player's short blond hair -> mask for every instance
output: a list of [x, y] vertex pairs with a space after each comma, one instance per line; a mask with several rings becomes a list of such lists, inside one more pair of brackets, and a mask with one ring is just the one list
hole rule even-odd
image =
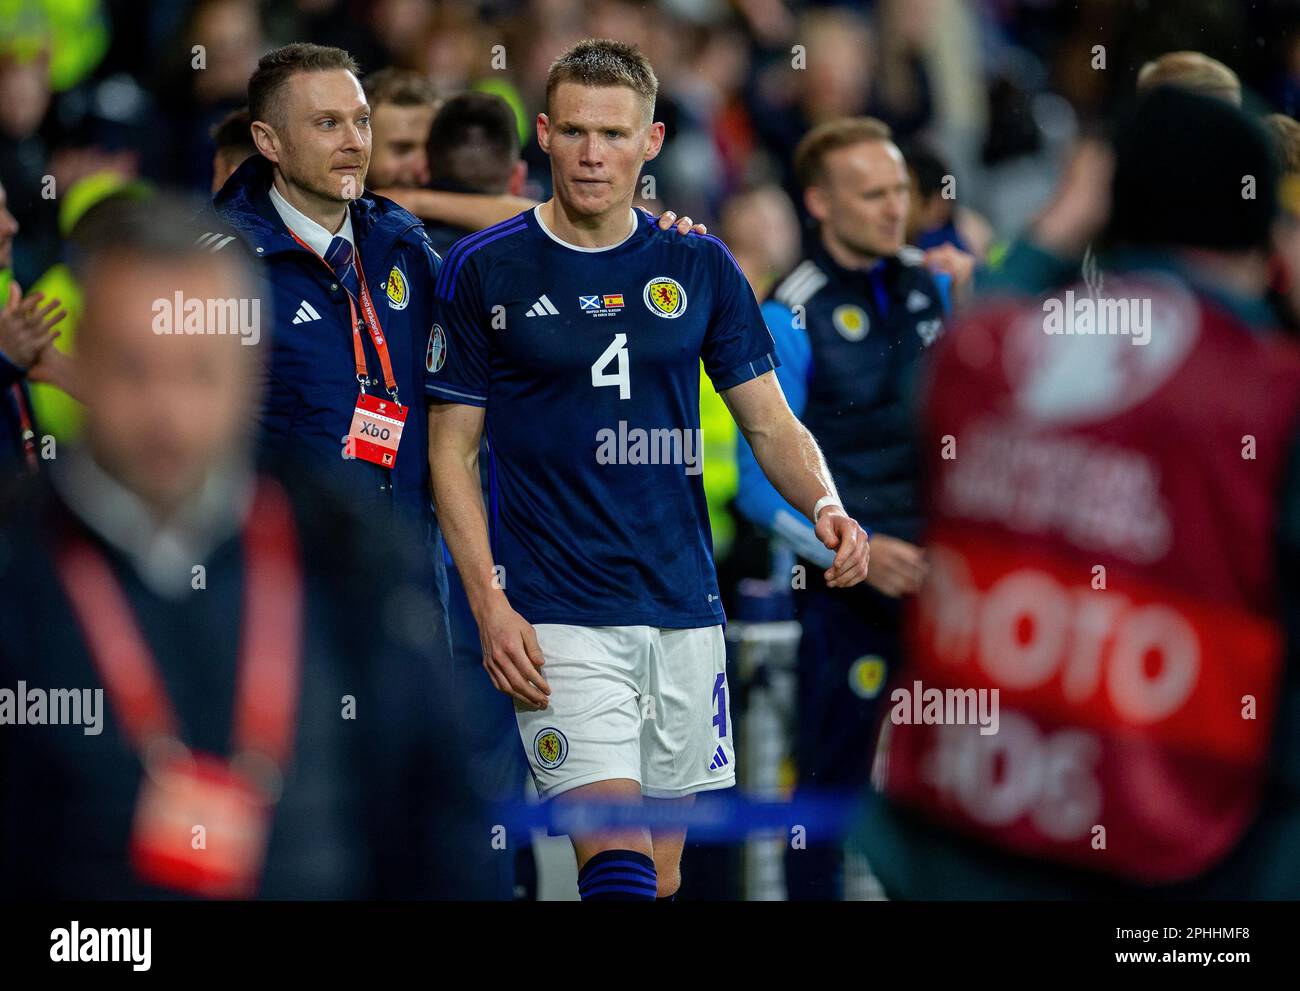
[[1194, 51], [1178, 51], [1167, 53], [1143, 65], [1137, 79], [1138, 92], [1146, 92], [1159, 86], [1175, 86], [1204, 95], [1221, 99], [1239, 107], [1242, 103], [1242, 91], [1240, 81], [1235, 72], [1223, 63], [1202, 53]]
[[556, 89], [565, 81], [593, 87], [625, 86], [635, 91], [643, 102], [646, 122], [652, 121], [658, 87], [658, 80], [649, 61], [641, 51], [634, 45], [608, 39], [585, 39], [570, 47], [555, 60], [549, 68], [546, 87], [546, 101], [549, 114], [551, 100]]

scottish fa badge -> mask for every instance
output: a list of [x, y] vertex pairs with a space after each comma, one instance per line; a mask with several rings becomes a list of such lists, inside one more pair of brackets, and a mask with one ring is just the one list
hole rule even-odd
[[398, 266], [394, 265], [391, 270], [386, 285], [386, 292], [390, 309], [397, 310], [403, 310], [409, 305], [410, 297], [408, 282], [404, 274]]
[[680, 283], [670, 277], [658, 277], [649, 281], [644, 288], [643, 299], [648, 309], [657, 316], [670, 319], [680, 317], [684, 312], [687, 305], [686, 292]]

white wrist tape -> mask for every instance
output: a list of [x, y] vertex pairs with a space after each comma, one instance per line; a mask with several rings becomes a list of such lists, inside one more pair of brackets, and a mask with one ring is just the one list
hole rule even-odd
[[812, 516], [814, 524], [817, 522], [821, 511], [828, 506], [834, 505], [843, 508], [838, 498], [834, 496], [827, 495], [818, 500], [814, 506]]

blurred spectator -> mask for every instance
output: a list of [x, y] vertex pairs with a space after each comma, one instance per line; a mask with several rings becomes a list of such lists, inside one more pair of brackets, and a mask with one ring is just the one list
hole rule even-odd
[[0, 6], [0, 37], [19, 49], [45, 49], [49, 56], [49, 82], [53, 91], [63, 93], [89, 77], [104, 57], [109, 41], [109, 28], [104, 4], [95, 0], [12, 0]]
[[397, 60], [398, 49], [385, 44], [383, 39], [398, 40], [410, 37], [409, 23], [396, 16], [398, 7], [427, 11], [432, 6], [419, 0], [398, 4], [384, 1], [360, 5], [350, 0], [274, 0], [262, 5], [268, 37], [277, 45], [308, 41], [328, 47], [338, 47], [351, 53], [365, 73], [374, 72]]
[[253, 471], [249, 410], [257, 406], [257, 347], [207, 318], [200, 333], [157, 334], [159, 301], [261, 298], [258, 282], [240, 248], [212, 254], [200, 244], [187, 207], [164, 200], [106, 203], [79, 227], [78, 275], [88, 300], [81, 345], [88, 366], [86, 446], [59, 457], [49, 475], [7, 495], [0, 540], [6, 607], [0, 614], [0, 683], [25, 693], [26, 725], [6, 726], [0, 751], [0, 885], [6, 898], [262, 897], [271, 899], [477, 897], [482, 881], [463, 867], [469, 843], [489, 843], [488, 828], [456, 754], [459, 731], [445, 709], [450, 695], [425, 630], [434, 622], [418, 549], [324, 487]]
[[39, 450], [41, 441], [27, 379], [43, 362], [59, 332], [57, 325], [65, 316], [57, 299], [47, 301], [38, 293], [23, 294], [21, 287], [11, 276], [12, 246], [20, 227], [8, 209], [4, 187], [0, 184], [0, 290], [3, 294], [3, 307], [0, 311], [0, 406], [0, 476], [5, 477], [16, 471], [35, 471], [41, 462]]
[[52, 98], [49, 80], [49, 49], [38, 42], [32, 47], [0, 38], [0, 182], [7, 190], [9, 209], [25, 234], [13, 246], [11, 263], [16, 279], [28, 285], [55, 260], [58, 252], [57, 204], [51, 195], [47, 177], [50, 166], [50, 147], [40, 130]]
[[1280, 176], [1279, 191], [1280, 218], [1274, 232], [1275, 249], [1269, 299], [1282, 327], [1293, 336], [1300, 337], [1300, 123], [1283, 114], [1270, 114], [1262, 122], [1270, 138]]
[[[451, 98], [441, 107], [433, 121], [427, 139], [428, 185], [431, 190], [516, 198], [522, 195], [527, 168], [520, 158], [520, 149], [513, 111], [502, 98], [486, 93], [464, 93]], [[425, 225], [435, 249], [444, 254], [454, 242], [473, 230], [446, 223], [430, 222]]]
[[828, 120], [865, 114], [871, 99], [871, 80], [875, 63], [875, 39], [865, 18], [853, 9], [834, 7], [805, 12], [793, 37], [798, 42], [787, 60], [770, 62], [756, 79], [754, 126], [772, 158], [780, 164], [786, 191], [802, 210], [801, 193], [791, 168], [793, 150], [809, 128]]
[[[65, 239], [61, 244], [58, 258], [29, 288], [29, 295], [38, 294], [49, 300], [57, 299], [66, 315], [60, 323], [58, 336], [41, 354], [40, 361], [28, 371], [32, 408], [42, 436], [54, 437], [59, 443], [79, 437], [84, 410], [78, 399], [75, 353], [77, 331], [84, 309], [84, 299], [68, 261], [69, 245]], [[112, 167], [89, 173], [71, 183], [59, 200], [58, 230], [66, 239], [80, 219], [94, 206], [111, 198], [140, 199], [152, 194], [151, 186]], [[88, 163], [111, 161], [92, 152], [87, 154]]]
[[993, 231], [983, 218], [958, 204], [956, 193], [956, 179], [944, 160], [918, 143], [903, 148], [912, 188], [906, 235], [908, 243], [925, 250], [949, 244], [982, 260], [987, 256]]
[[777, 277], [792, 269], [800, 254], [800, 229], [797, 214], [788, 196], [778, 187], [767, 185], [738, 193], [727, 201], [721, 213], [720, 235], [729, 248], [758, 299], [765, 299]]
[[428, 181], [426, 150], [430, 128], [439, 103], [433, 83], [420, 73], [390, 68], [366, 76], [362, 84], [371, 109], [372, 151], [366, 185], [373, 189], [420, 186]]
[[1261, 120], [1273, 143], [1280, 173], [1293, 173], [1300, 174], [1300, 122], [1284, 114], [1268, 114]]
[[216, 147], [213, 158], [213, 175], [211, 191], [214, 196], [239, 166], [250, 156], [258, 153], [251, 135], [251, 118], [246, 106], [232, 111], [213, 128], [212, 139]]
[[1241, 84], [1236, 74], [1221, 62], [1197, 51], [1181, 51], [1168, 53], [1143, 65], [1137, 80], [1137, 91], [1146, 92], [1160, 86], [1175, 86], [1194, 92], [1224, 100], [1236, 106], [1241, 106], [1242, 100]]
[[265, 43], [258, 4], [253, 0], [199, 0], [192, 9], [185, 27], [185, 41], [163, 62], [159, 96], [160, 108], [168, 122], [169, 138], [161, 173], [170, 183], [197, 191], [211, 188], [209, 170], [213, 153], [212, 129], [230, 113], [245, 104], [247, 83]]

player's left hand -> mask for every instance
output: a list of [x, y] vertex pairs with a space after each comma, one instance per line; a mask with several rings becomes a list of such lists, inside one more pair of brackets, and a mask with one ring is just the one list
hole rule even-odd
[[827, 585], [833, 587], [848, 588], [861, 582], [867, 577], [870, 552], [868, 536], [860, 525], [839, 506], [832, 505], [827, 507], [819, 514], [815, 529], [816, 535], [827, 548], [837, 551], [831, 566], [824, 574]]
[[666, 231], [675, 226], [678, 233], [684, 236], [690, 233], [707, 234], [707, 227], [702, 224], [694, 224], [690, 216], [684, 216], [679, 219], [675, 213], [669, 210], [661, 214], [657, 220], [659, 228]]

